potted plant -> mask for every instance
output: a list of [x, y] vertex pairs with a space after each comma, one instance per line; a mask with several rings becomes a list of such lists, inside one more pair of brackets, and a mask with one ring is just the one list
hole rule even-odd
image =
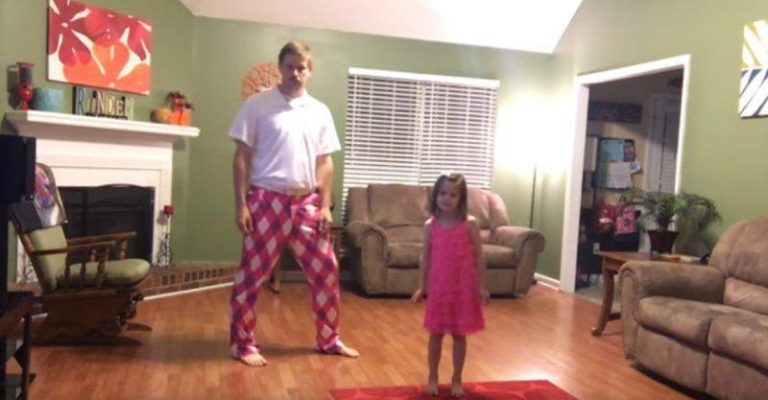
[[712, 200], [699, 195], [683, 192], [679, 194], [668, 193], [657, 191], [646, 191], [639, 189], [633, 189], [622, 195], [622, 202], [639, 206], [643, 211], [637, 222], [642, 229], [648, 232], [652, 250], [661, 253], [670, 253], [679, 232], [684, 232], [687, 237], [697, 236], [704, 232], [712, 223], [721, 221], [721, 216]]

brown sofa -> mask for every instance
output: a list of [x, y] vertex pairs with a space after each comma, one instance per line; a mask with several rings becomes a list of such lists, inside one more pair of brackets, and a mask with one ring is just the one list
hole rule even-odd
[[768, 399], [768, 216], [754, 220], [741, 222], [728, 229], [720, 238], [713, 251], [709, 266], [663, 262], [629, 262], [620, 269], [624, 350], [627, 357], [633, 359], [643, 367], [690, 388], [724, 399]]
[[[428, 205], [432, 188], [398, 184], [374, 184], [364, 188], [351, 188], [348, 193], [346, 209], [347, 219], [346, 231], [352, 243], [351, 256], [352, 272], [356, 281], [366, 294], [412, 294], [417, 288], [419, 280], [419, 262], [422, 249], [424, 223], [429, 218]], [[469, 189], [468, 212], [477, 219], [480, 226], [483, 249], [487, 264], [486, 285], [491, 294], [501, 294], [521, 296], [527, 294], [533, 279], [538, 255], [544, 249], [544, 237], [538, 232], [529, 228], [509, 225], [504, 203], [498, 195], [485, 190]]]

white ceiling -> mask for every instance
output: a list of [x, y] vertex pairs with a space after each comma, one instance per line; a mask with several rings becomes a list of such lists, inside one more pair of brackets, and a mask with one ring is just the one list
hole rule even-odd
[[552, 52], [582, 0], [343, 0], [180, 0], [194, 15], [224, 19], [254, 21], [282, 25], [315, 28], [414, 39], [547, 53]]

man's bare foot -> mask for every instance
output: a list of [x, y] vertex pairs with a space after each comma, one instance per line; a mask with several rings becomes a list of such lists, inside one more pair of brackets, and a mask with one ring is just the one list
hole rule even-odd
[[431, 379], [427, 384], [425, 388], [425, 393], [429, 396], [437, 396], [438, 394], [438, 384], [437, 380], [432, 381]]
[[343, 356], [352, 358], [356, 358], [360, 355], [358, 351], [347, 346], [340, 342], [338, 342], [336, 353]]
[[351, 358], [356, 358], [360, 356], [359, 352], [345, 345], [341, 341], [337, 341], [335, 349], [328, 351], [321, 350], [319, 347], [316, 347], [316, 351], [327, 354], [331, 354], [340, 355]]
[[452, 384], [451, 392], [451, 396], [455, 398], [463, 397], [465, 393], [464, 392], [463, 387], [461, 382], [457, 382], [455, 380]]
[[256, 367], [261, 366], [267, 366], [267, 360], [259, 353], [253, 353], [243, 356], [235, 357], [240, 361], [247, 365]]

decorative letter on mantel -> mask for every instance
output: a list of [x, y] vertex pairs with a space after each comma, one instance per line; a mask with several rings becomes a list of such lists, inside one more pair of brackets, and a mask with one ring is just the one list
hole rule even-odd
[[742, 65], [740, 85], [739, 110], [741, 118], [760, 117], [768, 115], [768, 49], [768, 38], [765, 34], [768, 30], [768, 22], [763, 19], [744, 25], [744, 41], [742, 51]]
[[48, 19], [48, 80], [147, 95], [150, 90], [150, 67], [152, 42], [151, 38], [152, 24], [147, 20], [70, 0], [49, 0]]

